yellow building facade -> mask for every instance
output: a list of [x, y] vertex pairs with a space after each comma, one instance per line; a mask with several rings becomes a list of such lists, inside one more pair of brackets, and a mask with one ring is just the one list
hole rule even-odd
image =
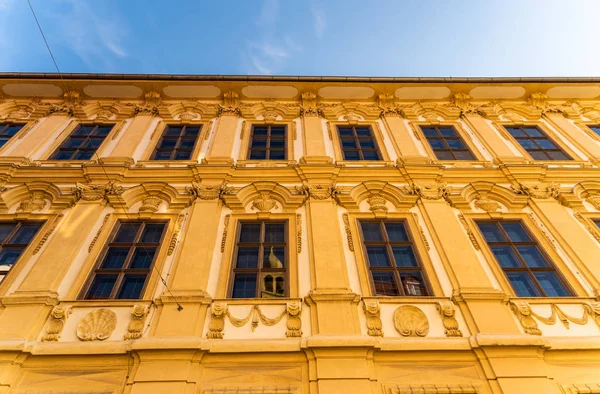
[[0, 74], [0, 393], [362, 394], [441, 393], [600, 393], [600, 79], [385, 78], [105, 75]]

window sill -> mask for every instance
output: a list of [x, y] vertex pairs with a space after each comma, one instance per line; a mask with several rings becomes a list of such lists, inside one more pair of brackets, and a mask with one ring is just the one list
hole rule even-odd
[[429, 304], [434, 303], [438, 301], [445, 301], [449, 300], [449, 297], [437, 296], [366, 296], [361, 298], [366, 302], [371, 301], [376, 301], [382, 304], [396, 304], [400, 303], [411, 304]]
[[60, 301], [60, 305], [67, 305], [76, 308], [103, 307], [132, 307], [135, 305], [142, 305], [146, 306], [152, 304], [152, 300], [136, 299], [131, 300], [111, 299], [99, 299], [95, 300], [72, 300], [70, 301], [66, 300]]
[[187, 167], [193, 165], [199, 164], [198, 160], [143, 160], [136, 163], [134, 167], [160, 168], [179, 167]]
[[293, 160], [238, 160], [236, 163], [238, 167], [261, 167], [259, 168], [268, 167], [288, 167], [293, 166], [297, 163]]
[[530, 304], [569, 304], [574, 304], [591, 303], [597, 300], [593, 297], [584, 297], [576, 296], [556, 297], [514, 297], [510, 296], [508, 301], [526, 302]]
[[99, 163], [95, 160], [36, 160], [32, 162], [32, 166], [45, 167], [79, 167], [87, 165], [96, 165]]
[[493, 162], [482, 160], [432, 160], [432, 164], [441, 165], [445, 167], [460, 168], [476, 168], [481, 167], [486, 168], [490, 168], [494, 166]]
[[336, 164], [347, 167], [395, 167], [395, 163], [393, 161], [375, 160], [337, 160]]

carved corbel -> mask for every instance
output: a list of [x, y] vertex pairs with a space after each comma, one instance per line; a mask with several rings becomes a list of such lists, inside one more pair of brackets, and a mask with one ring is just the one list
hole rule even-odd
[[134, 105], [133, 116], [140, 115], [152, 115], [154, 116], [159, 114], [159, 110], [158, 108], [162, 101], [162, 98], [159, 92], [154, 91], [150, 91], [144, 95], [145, 99], [144, 104], [140, 105], [138, 104]]
[[525, 195], [532, 198], [537, 199], [546, 199], [551, 198], [558, 199], [560, 192], [560, 185], [555, 183], [541, 183], [529, 184], [519, 183], [516, 185], [511, 185], [511, 188], [515, 194], [520, 195]]
[[241, 117], [242, 115], [240, 107], [239, 95], [233, 91], [229, 91], [223, 94], [223, 105], [218, 104], [217, 113], [217, 118], [224, 115], [235, 116]]
[[363, 306], [364, 311], [366, 316], [366, 322], [368, 335], [373, 336], [383, 337], [382, 324], [380, 313], [380, 309], [379, 302], [375, 301], [364, 301]]
[[371, 211], [378, 216], [384, 216], [387, 214], [388, 210], [386, 203], [387, 202], [385, 198], [380, 195], [371, 195], [367, 200], [368, 203], [370, 207], [370, 211]]
[[124, 336], [124, 340], [130, 340], [142, 338], [141, 337], [143, 333], [144, 324], [146, 317], [148, 313], [148, 307], [143, 305], [134, 305], [131, 314], [131, 320], [128, 325], [127, 332]]
[[101, 185], [89, 185], [78, 183], [76, 183], [76, 188], [74, 189], [74, 193], [78, 201], [80, 200], [89, 202], [98, 201], [103, 199], [107, 199], [107, 196], [112, 195], [118, 196], [122, 194], [124, 190], [121, 186], [118, 186], [112, 182], [108, 182], [107, 184]]
[[317, 105], [317, 99], [315, 94], [311, 92], [306, 92], [301, 95], [302, 103], [300, 107], [300, 116], [304, 117], [305, 116], [317, 116], [324, 117], [322, 107]]
[[50, 320], [46, 329], [46, 334], [42, 337], [42, 341], [46, 342], [57, 341], [60, 339], [60, 335], [63, 329], [65, 324], [68, 317], [71, 313], [71, 307], [66, 307], [58, 305], [53, 308], [50, 315]]
[[297, 301], [286, 302], [287, 323], [286, 324], [286, 337], [302, 337], [301, 322], [301, 317], [300, 319], [301, 311], [301, 303]]
[[526, 302], [522, 301], [511, 301], [510, 304], [511, 309], [518, 319], [527, 334], [534, 335], [540, 335], [542, 334], [538, 327], [537, 323], [533, 317], [532, 312], [530, 305]]
[[82, 101], [80, 95], [77, 91], [69, 91], [63, 94], [63, 101], [59, 103], [53, 103], [49, 105], [48, 112], [49, 115], [64, 115], [73, 116], [75, 111], [76, 107], [81, 105]]
[[186, 191], [196, 199], [207, 200], [212, 200], [216, 199], [221, 198], [223, 194], [233, 194], [233, 188], [227, 187], [225, 182], [215, 185], [203, 185], [192, 181], [192, 186], [187, 188], [186, 187]]
[[379, 94], [378, 97], [377, 103], [380, 110], [380, 117], [403, 117], [403, 112], [401, 107], [397, 106], [395, 102], [395, 98], [393, 94]]
[[335, 183], [325, 184], [311, 184], [305, 183], [301, 186], [296, 186], [296, 189], [299, 194], [304, 194], [309, 196], [309, 198], [317, 200], [325, 200], [330, 198], [334, 198], [338, 194], [339, 190], [335, 185]]
[[454, 306], [452, 302], [447, 300], [437, 302], [437, 309], [441, 316], [442, 320], [445, 330], [445, 335], [448, 337], [462, 337], [462, 333], [459, 328], [458, 323], [455, 317], [455, 310]]
[[432, 200], [447, 199], [451, 190], [451, 188], [444, 183], [428, 184], [420, 184], [412, 183], [408, 186], [404, 186], [403, 190], [406, 194], [413, 195], [417, 195], [421, 198], [427, 200]]
[[154, 213], [159, 210], [160, 205], [165, 201], [159, 197], [155, 195], [150, 195], [148, 196], [142, 200], [142, 204], [139, 208], [138, 212], [150, 213]]
[[211, 306], [211, 320], [209, 324], [209, 330], [207, 334], [207, 339], [223, 339], [224, 321], [225, 316], [227, 311], [227, 304], [218, 302], [214, 302]]

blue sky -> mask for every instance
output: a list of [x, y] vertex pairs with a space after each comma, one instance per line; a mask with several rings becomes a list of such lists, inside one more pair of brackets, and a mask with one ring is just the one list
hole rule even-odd
[[[138, 0], [31, 0], [62, 72], [212, 74], [339, 75], [384, 76], [600, 76], [599, 26], [600, 0], [381, 0], [369, 2], [362, 0], [232, 0], [226, 1]], [[55, 70], [25, 0], [0, 0], [0, 71], [51, 72]]]

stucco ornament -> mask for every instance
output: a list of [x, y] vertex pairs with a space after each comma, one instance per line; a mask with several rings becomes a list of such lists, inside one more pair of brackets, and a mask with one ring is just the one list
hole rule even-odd
[[425, 337], [429, 331], [429, 322], [422, 310], [414, 306], [408, 305], [404, 305], [396, 309], [393, 316], [395, 328], [402, 336], [409, 337]]
[[269, 193], [261, 193], [259, 198], [255, 199], [252, 203], [252, 207], [256, 209], [261, 212], [269, 212], [276, 207], [276, 201], [271, 198], [270, 197]]
[[8, 114], [8, 118], [17, 119], [26, 119], [30, 117], [31, 114], [32, 113], [23, 108], [19, 108], [19, 109], [13, 111]]
[[481, 209], [487, 212], [495, 212], [499, 211], [501, 207], [499, 203], [493, 200], [487, 198], [483, 198], [479, 197], [474, 202], [474, 206], [479, 209]]
[[558, 198], [560, 191], [560, 185], [555, 183], [549, 183], [551, 184], [544, 183], [528, 184], [520, 183], [516, 185], [511, 185], [512, 190], [516, 194], [522, 195], [526, 195], [530, 197], [535, 199], [539, 199]]
[[220, 198], [224, 194], [234, 194], [233, 188], [224, 186], [227, 184], [224, 181], [222, 184], [210, 185], [205, 185], [194, 182], [192, 182], [192, 186], [187, 188], [186, 189], [188, 193], [192, 195], [196, 198], [203, 200], [211, 200]]
[[363, 307], [366, 317], [367, 332], [369, 336], [378, 336], [383, 337], [382, 324], [380, 313], [380, 307], [378, 301], [366, 301], [363, 303]]
[[393, 94], [378, 94], [378, 106], [380, 110], [380, 116], [395, 117], [402, 116], [402, 109], [398, 106], [397, 106], [395, 102], [395, 98]]
[[343, 219], [346, 236], [349, 250], [354, 252], [354, 248], [353, 239], [350, 227], [349, 219], [349, 215], [345, 212], [342, 216]]
[[240, 107], [239, 96], [235, 91], [229, 91], [223, 94], [223, 105], [218, 104], [217, 113], [217, 118], [224, 115], [233, 116], [237, 116], [241, 117], [242, 115]]
[[532, 335], [540, 335], [542, 334], [538, 327], [537, 323], [533, 317], [532, 312], [530, 305], [527, 302], [515, 301], [510, 303], [511, 310], [514, 312], [526, 333]]
[[268, 124], [272, 124], [277, 120], [278, 116], [277, 112], [273, 111], [266, 111], [266, 112], [262, 114], [263, 120]]
[[21, 201], [17, 209], [17, 212], [32, 212], [42, 210], [45, 206], [46, 203], [44, 194], [40, 192], [32, 192], [30, 196], [26, 200]]
[[590, 194], [584, 199], [589, 203], [593, 205], [593, 206], [596, 210], [600, 210], [600, 194]]
[[386, 206], [386, 199], [382, 197], [379, 195], [373, 195], [367, 199], [368, 204], [370, 205], [370, 209], [372, 212], [379, 213], [385, 213], [389, 210]]
[[207, 333], [207, 339], [223, 339], [224, 320], [225, 314], [227, 310], [227, 304], [218, 302], [214, 302], [211, 306], [211, 320], [209, 324], [209, 329]]
[[301, 303], [297, 301], [287, 302], [286, 305], [287, 318], [286, 329], [286, 337], [302, 337], [301, 322]]
[[113, 182], [109, 182], [105, 184], [96, 184], [88, 185], [80, 183], [76, 183], [76, 188], [74, 189], [74, 193], [78, 200], [89, 201], [98, 201], [104, 199], [109, 195], [121, 195], [124, 191], [123, 187], [115, 185]]
[[133, 111], [133, 115], [158, 115], [159, 113], [158, 106], [162, 103], [162, 98], [160, 93], [155, 91], [150, 91], [145, 94], [145, 100], [144, 104], [135, 104]]
[[58, 341], [65, 324], [68, 317], [71, 313], [71, 308], [58, 305], [53, 308], [50, 315], [50, 320], [47, 326], [46, 330], [46, 334], [42, 337], [42, 341]]
[[116, 327], [117, 317], [115, 313], [108, 309], [101, 308], [89, 313], [89, 314], [84, 317], [77, 327], [76, 333], [78, 338], [82, 341], [86, 341], [105, 340], [110, 337]]
[[445, 330], [445, 335], [448, 337], [462, 337], [462, 333], [459, 328], [458, 323], [455, 317], [455, 310], [454, 306], [452, 302], [447, 300], [437, 302], [437, 309], [441, 316], [442, 320]]
[[302, 103], [300, 107], [300, 116], [319, 116], [324, 117], [322, 107], [317, 105], [317, 99], [316, 94], [310, 92], [306, 92], [301, 95]]
[[151, 195], [151, 196], [146, 197], [142, 202], [142, 204], [139, 209], [139, 212], [148, 212], [152, 213], [157, 212], [159, 208], [163, 201], [160, 197]]
[[436, 200], [443, 199], [447, 198], [450, 192], [450, 187], [443, 183], [429, 184], [419, 184], [413, 183], [409, 185], [404, 187], [403, 189], [406, 194], [413, 195], [417, 195], [422, 198], [428, 200]]
[[144, 324], [148, 311], [148, 307], [143, 305], [134, 305], [131, 314], [131, 320], [127, 328], [127, 332], [124, 336], [125, 340], [139, 339], [142, 335]]
[[329, 198], [335, 197], [339, 191], [336, 187], [334, 183], [326, 184], [311, 184], [305, 183], [301, 186], [296, 186], [296, 189], [299, 194], [306, 194], [311, 198], [317, 200], [325, 200]]

